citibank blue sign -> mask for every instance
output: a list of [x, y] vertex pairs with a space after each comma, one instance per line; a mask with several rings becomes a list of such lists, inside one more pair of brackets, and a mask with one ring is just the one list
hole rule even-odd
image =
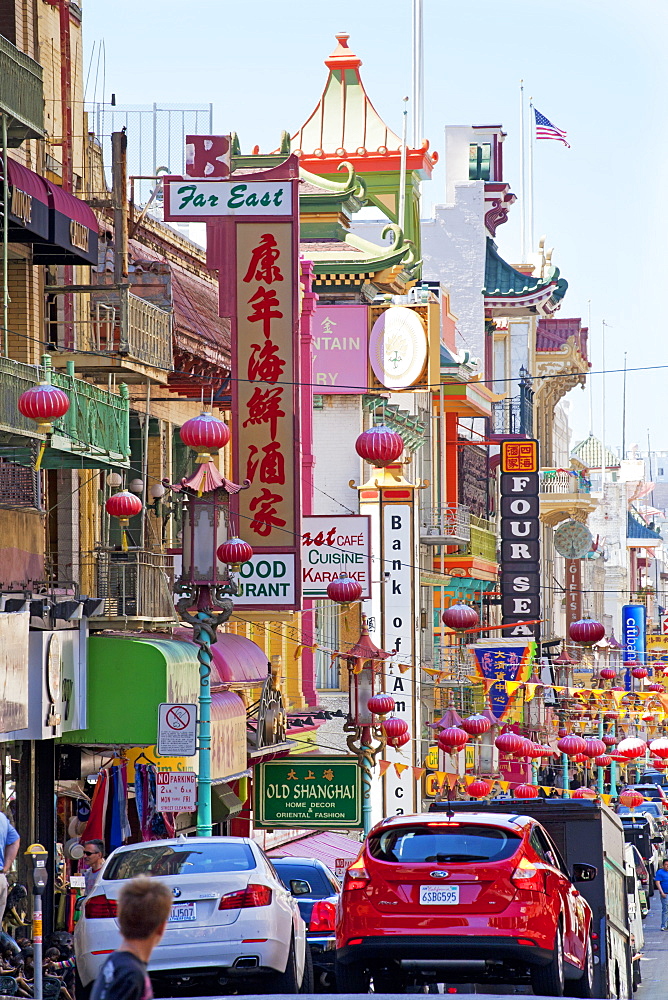
[[[644, 665], [646, 657], [646, 645], [645, 641], [646, 629], [646, 609], [644, 605], [635, 604], [631, 605], [624, 605], [622, 609], [622, 628], [623, 660], [629, 669], [637, 665]], [[627, 689], [630, 684], [629, 670], [627, 670]]]

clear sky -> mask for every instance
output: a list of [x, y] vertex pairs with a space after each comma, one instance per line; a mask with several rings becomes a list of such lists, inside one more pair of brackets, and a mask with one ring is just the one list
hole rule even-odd
[[[529, 4], [524, 0], [478, 0], [474, 3], [425, 0], [425, 133], [433, 148], [442, 153], [445, 124], [503, 124], [508, 134], [505, 146], [505, 178], [519, 191], [519, 79], [541, 112], [568, 133], [571, 150], [555, 142], [539, 142], [535, 151], [535, 236], [544, 235], [570, 288], [559, 315], [587, 317], [591, 302], [593, 372], [602, 368], [602, 323], [606, 321], [605, 369], [622, 369], [626, 351], [629, 369], [668, 364], [667, 321], [662, 295], [668, 271], [664, 246], [668, 152], [666, 129], [665, 41], [668, 34], [668, 7], [663, 0], [563, 0], [558, 4]], [[95, 45], [87, 97], [103, 100], [100, 43], [104, 40], [106, 101], [114, 91], [118, 104], [214, 103], [216, 132], [238, 131], [243, 148], [275, 149], [282, 129], [296, 130], [313, 110], [327, 77], [323, 61], [335, 46], [334, 33], [348, 31], [351, 48], [363, 59], [362, 76], [371, 99], [390, 126], [400, 133], [403, 96], [411, 94], [411, 0], [311, 0], [310, 4], [255, 0], [232, 4], [226, 0], [161, 0], [114, 0], [114, 5], [88, 0], [84, 5], [86, 70]], [[646, 449], [649, 429], [652, 450], [668, 449], [668, 367], [664, 370], [629, 372], [627, 386], [627, 446], [634, 442]], [[615, 449], [621, 445], [622, 375], [610, 373], [605, 380], [607, 443]], [[510, 221], [496, 233], [500, 251], [511, 263], [519, 261], [519, 212], [516, 207]], [[571, 391], [574, 442], [589, 432], [588, 392]], [[424, 188], [424, 215], [445, 198], [442, 162]], [[601, 375], [592, 376], [594, 433], [601, 435]]]

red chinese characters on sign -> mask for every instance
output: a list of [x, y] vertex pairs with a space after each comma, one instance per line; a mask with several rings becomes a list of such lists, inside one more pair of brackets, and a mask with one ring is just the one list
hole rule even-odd
[[501, 444], [501, 472], [538, 472], [537, 457], [537, 447], [535, 441], [506, 441]]
[[295, 403], [291, 284], [292, 271], [290, 226], [279, 224], [271, 227], [258, 223], [239, 227], [237, 238], [237, 286], [239, 401], [238, 429], [239, 468], [252, 485], [240, 498], [250, 542], [290, 549], [294, 544], [295, 517], [294, 510], [294, 407]]

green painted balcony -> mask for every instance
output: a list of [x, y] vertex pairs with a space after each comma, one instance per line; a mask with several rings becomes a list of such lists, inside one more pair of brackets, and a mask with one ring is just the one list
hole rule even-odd
[[44, 108], [42, 67], [34, 60], [15, 47], [9, 40], [0, 35], [0, 110], [7, 118], [7, 143], [9, 147], [19, 147], [25, 139], [44, 137]]
[[129, 402], [127, 386], [121, 384], [118, 395], [75, 377], [73, 364], [66, 373], [50, 371], [50, 360], [47, 355], [43, 366], [31, 366], [0, 357], [0, 457], [25, 467], [33, 464], [40, 444], [46, 437], [33, 421], [22, 416], [18, 409], [18, 399], [22, 392], [43, 380], [45, 372], [52, 382], [68, 394], [70, 401], [69, 412], [54, 422], [42, 462], [42, 468], [105, 468], [111, 465], [129, 467], [130, 454], [129, 431]]
[[466, 554], [482, 558], [490, 562], [496, 562], [497, 554], [497, 538], [494, 523], [486, 519], [470, 514], [470, 541], [466, 548]]

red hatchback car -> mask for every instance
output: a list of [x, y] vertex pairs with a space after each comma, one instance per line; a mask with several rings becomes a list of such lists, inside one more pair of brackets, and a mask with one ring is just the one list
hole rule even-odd
[[535, 995], [593, 997], [592, 911], [573, 883], [596, 878], [596, 867], [582, 863], [570, 875], [545, 829], [529, 816], [475, 813], [438, 817], [433, 814], [393, 817], [382, 821], [369, 833], [359, 858], [348, 869], [338, 904], [336, 935], [336, 977], [338, 993], [367, 993], [372, 979], [375, 992], [400, 992], [409, 985], [447, 982], [512, 982], [529, 974]]

